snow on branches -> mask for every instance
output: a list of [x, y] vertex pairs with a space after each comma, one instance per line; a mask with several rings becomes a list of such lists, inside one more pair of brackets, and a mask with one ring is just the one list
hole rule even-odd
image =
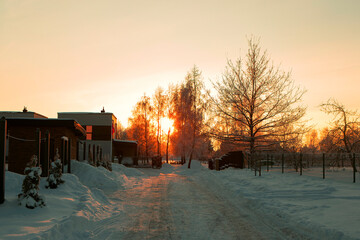
[[30, 160], [27, 164], [27, 166], [24, 171], [25, 175], [26, 175], [22, 185], [22, 192], [18, 196], [19, 205], [24, 205], [28, 208], [32, 209], [38, 206], [42, 207], [46, 205], [45, 202], [44, 198], [42, 197], [38, 194], [40, 179], [41, 171], [42, 173], [41, 168], [36, 166], [37, 164], [38, 159], [36, 155], [33, 155]]
[[49, 173], [50, 173], [47, 179], [48, 185], [45, 187], [48, 188], [54, 189], [56, 188], [61, 184], [65, 182], [61, 179], [62, 175], [62, 165], [60, 157], [57, 148], [56, 153], [56, 154], [54, 158], [54, 161], [51, 163]]

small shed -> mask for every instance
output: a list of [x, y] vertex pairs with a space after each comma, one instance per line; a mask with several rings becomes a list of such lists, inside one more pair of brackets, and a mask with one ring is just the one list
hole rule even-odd
[[[53, 160], [57, 149], [59, 150], [60, 155], [65, 155], [63, 158], [69, 154], [67, 158], [76, 159], [78, 150], [78, 140], [85, 139], [86, 133], [84, 128], [74, 120], [66, 119], [31, 118], [7, 118], [7, 154], [8, 170], [16, 173], [23, 174], [26, 164], [32, 155], [36, 154], [37, 142], [35, 141], [37, 128], [41, 131], [41, 139], [44, 140], [45, 133], [49, 131], [50, 137], [50, 159]], [[68, 145], [63, 152], [60, 152], [64, 147], [63, 145], [64, 141], [70, 142], [70, 148]]]
[[120, 164], [123, 160], [127, 160], [131, 159], [133, 161], [132, 164], [137, 165], [137, 156], [138, 158], [137, 151], [138, 145], [137, 141], [126, 140], [122, 140], [114, 139], [113, 142], [113, 158], [116, 157], [118, 158]]
[[223, 163], [231, 167], [240, 168], [244, 168], [246, 163], [245, 164], [243, 152], [241, 151], [233, 151], [229, 152], [221, 157], [222, 163]]

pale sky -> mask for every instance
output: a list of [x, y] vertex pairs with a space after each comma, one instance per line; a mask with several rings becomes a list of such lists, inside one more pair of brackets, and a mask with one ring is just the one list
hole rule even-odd
[[74, 111], [100, 111], [104, 105], [106, 111], [113, 112], [125, 126], [133, 107], [143, 94], [153, 95], [155, 88], [160, 86], [166, 89], [169, 83], [177, 83], [183, 80], [188, 70], [195, 64], [200, 68], [206, 82], [218, 80], [225, 67], [227, 58], [234, 59], [245, 54], [247, 47], [247, 37], [253, 36], [260, 37], [262, 49], [267, 49], [275, 65], [280, 65], [283, 70], [292, 72], [293, 78], [297, 84], [307, 89], [303, 103], [308, 106], [308, 117], [322, 128], [326, 123], [327, 118], [317, 107], [332, 96], [351, 109], [360, 109], [360, 1], [354, 0], [272, 0], [258, 0], [248, 1], [234, 0], [204, 1], [141, 0], [123, 1], [117, 0], [77, 1], [31, 0], [0, 0], [0, 111], [21, 111], [24, 107], [49, 117], [57, 117], [57, 112]]

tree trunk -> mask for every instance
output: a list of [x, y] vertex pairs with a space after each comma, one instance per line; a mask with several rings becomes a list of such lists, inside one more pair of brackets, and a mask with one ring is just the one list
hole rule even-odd
[[168, 156], [169, 142], [170, 129], [169, 127], [167, 139], [166, 154], [166, 163], [168, 163]]

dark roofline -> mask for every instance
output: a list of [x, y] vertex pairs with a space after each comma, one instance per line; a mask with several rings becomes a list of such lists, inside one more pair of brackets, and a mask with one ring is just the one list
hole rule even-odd
[[31, 111], [24, 112], [22, 111], [0, 111], [0, 116], [2, 112], [3, 113], [16, 114], [33, 114], [39, 116], [43, 118], [49, 118], [41, 114]]
[[97, 112], [58, 112], [58, 114], [71, 114], [86, 115], [112, 115], [116, 116], [111, 112], [103, 112], [105, 113]]
[[75, 130], [78, 136], [86, 136], [86, 132], [85, 130], [79, 123], [72, 119], [68, 119], [46, 118], [6, 118], [7, 122], [8, 122], [8, 126], [21, 126], [42, 127], [67, 127]]

